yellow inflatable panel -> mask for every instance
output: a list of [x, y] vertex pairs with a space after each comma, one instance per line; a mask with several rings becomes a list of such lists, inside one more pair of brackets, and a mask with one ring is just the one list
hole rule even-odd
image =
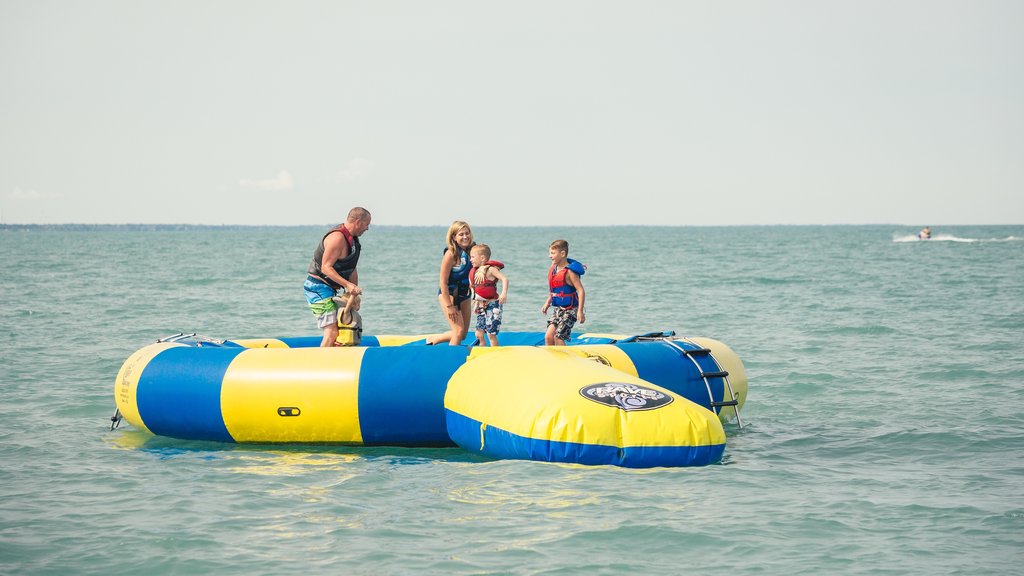
[[224, 373], [221, 391], [221, 409], [225, 426], [235, 441], [361, 443], [358, 404], [358, 389], [360, 366], [366, 348], [350, 348], [343, 351], [329, 348], [242, 351]]
[[722, 406], [719, 413], [721, 421], [726, 422], [736, 419], [737, 408], [741, 410], [746, 401], [748, 394], [748, 378], [743, 364], [738, 355], [727, 345], [717, 340], [701, 337], [691, 337], [684, 340], [706, 348], [710, 350], [712, 355], [721, 368], [729, 373], [729, 382], [738, 400], [738, 406]]
[[527, 347], [508, 347], [474, 356], [452, 376], [444, 398], [449, 436], [463, 448], [501, 458], [514, 458], [636, 467], [700, 465], [720, 460], [726, 435], [716, 414], [664, 389], [592, 359], [585, 359], [567, 351]]
[[125, 361], [120, 369], [115, 381], [115, 399], [116, 405], [122, 417], [135, 427], [150, 432], [139, 412], [136, 394], [140, 377], [144, 369], [152, 359], [162, 352], [179, 345], [164, 343], [157, 343], [145, 347], [135, 352]]
[[376, 337], [380, 346], [401, 346], [415, 341], [422, 340], [427, 336], [423, 335], [378, 335]]
[[574, 346], [563, 346], [551, 347], [547, 349], [597, 362], [633, 376], [638, 376], [638, 371], [631, 358], [621, 349], [613, 345], [576, 345]]
[[244, 339], [234, 340], [235, 343], [247, 348], [286, 348], [290, 347], [286, 343], [279, 339], [273, 338], [256, 338], [252, 339]]

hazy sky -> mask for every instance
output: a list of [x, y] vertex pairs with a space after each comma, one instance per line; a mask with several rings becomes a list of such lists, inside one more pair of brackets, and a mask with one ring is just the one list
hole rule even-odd
[[912, 225], [1024, 223], [1024, 1], [995, 1], [512, 1], [115, 1], [0, 0], [0, 215], [4, 223], [71, 223], [321, 224], [339, 221], [353, 204], [371, 209], [375, 224], [438, 225], [460, 218], [479, 225], [742, 224], [897, 223]]

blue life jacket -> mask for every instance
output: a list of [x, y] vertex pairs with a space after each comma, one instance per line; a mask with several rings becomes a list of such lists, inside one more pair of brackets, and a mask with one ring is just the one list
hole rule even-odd
[[[466, 293], [469, 288], [470, 283], [469, 272], [472, 267], [469, 260], [469, 254], [460, 248], [456, 263], [449, 272], [448, 283], [448, 294]], [[442, 254], [447, 252], [449, 248], [445, 247]]]

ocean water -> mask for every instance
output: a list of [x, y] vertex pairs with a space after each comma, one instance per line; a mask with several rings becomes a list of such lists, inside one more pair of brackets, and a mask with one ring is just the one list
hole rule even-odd
[[[478, 228], [477, 240], [490, 244], [512, 282], [504, 329], [541, 330], [549, 241], [566, 237], [573, 257], [587, 263], [588, 331], [630, 333], [664, 330], [722, 340], [744, 360], [751, 386], [742, 430], [730, 424], [724, 461], [704, 468], [638, 470], [485, 459], [460, 450], [216, 444], [154, 437], [125, 425], [109, 431], [115, 374], [130, 353], [160, 337], [184, 331], [226, 338], [316, 335], [300, 286], [320, 228], [26, 227], [0, 227], [0, 388], [4, 409], [0, 431], [0, 574], [274, 574], [300, 572], [348, 574], [1018, 574], [1024, 557], [1024, 227], [934, 227], [935, 240], [914, 242], [915, 228], [896, 226]], [[373, 226], [363, 238], [364, 324], [370, 334], [418, 334], [445, 328], [434, 296], [444, 229]]]

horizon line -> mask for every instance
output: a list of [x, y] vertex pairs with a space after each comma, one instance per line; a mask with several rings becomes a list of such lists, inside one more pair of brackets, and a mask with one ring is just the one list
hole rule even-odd
[[[571, 224], [508, 225], [504, 224], [474, 224], [475, 227], [496, 228], [680, 228], [686, 227], [701, 228], [728, 227], [811, 227], [834, 226], [897, 226], [914, 228], [922, 225], [891, 222], [876, 222], [874, 223], [788, 223], [724, 224]], [[0, 223], [0, 228], [35, 227], [144, 227], [239, 228], [300, 228], [336, 226], [340, 223], [308, 224], [208, 224], [186, 223], [145, 223], [139, 222], [117, 223], [84, 223], [76, 222], [54, 223]], [[425, 228], [446, 227], [450, 224], [373, 224], [376, 228]], [[937, 226], [956, 227], [979, 226], [1022, 226], [1024, 223], [996, 223], [974, 224], [941, 223], [928, 225], [933, 228]]]

